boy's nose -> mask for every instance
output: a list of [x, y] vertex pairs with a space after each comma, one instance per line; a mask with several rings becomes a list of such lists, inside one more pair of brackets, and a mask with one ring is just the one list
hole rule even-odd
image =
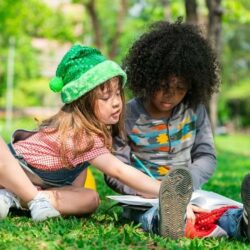
[[164, 95], [170, 97], [175, 95], [176, 93], [176, 89], [172, 88], [169, 88], [164, 91]]

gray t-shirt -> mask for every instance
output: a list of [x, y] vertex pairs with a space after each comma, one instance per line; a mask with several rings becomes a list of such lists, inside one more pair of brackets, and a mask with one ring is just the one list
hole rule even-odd
[[[167, 118], [156, 119], [149, 116], [143, 106], [141, 98], [135, 98], [128, 102], [126, 108], [125, 125], [128, 141], [121, 140], [119, 137], [114, 138], [113, 146], [114, 148], [114, 155], [124, 162], [137, 168], [146, 173], [140, 166], [130, 155], [135, 154], [156, 179], [161, 180], [164, 175], [167, 174], [168, 170], [177, 166], [187, 166], [192, 173], [194, 189], [199, 189], [212, 175], [216, 166], [216, 159], [212, 134], [210, 124], [206, 110], [203, 105], [199, 105], [196, 110], [187, 107], [181, 103], [173, 110], [171, 117]], [[125, 193], [132, 194], [134, 192], [113, 178], [106, 177], [106, 181], [109, 186], [120, 193]]]

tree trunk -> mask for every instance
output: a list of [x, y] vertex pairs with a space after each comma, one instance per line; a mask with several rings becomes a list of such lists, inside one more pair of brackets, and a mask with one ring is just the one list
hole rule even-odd
[[186, 19], [186, 22], [192, 24], [198, 24], [197, 6], [196, 0], [185, 0]]
[[88, 11], [91, 21], [93, 29], [94, 35], [94, 44], [96, 48], [102, 49], [102, 39], [101, 34], [99, 21], [97, 12], [95, 2], [95, 0], [91, 0], [84, 4], [87, 11]]
[[120, 0], [119, 10], [117, 14], [117, 19], [116, 30], [113, 38], [112, 41], [109, 51], [109, 58], [112, 59], [117, 55], [118, 51], [118, 45], [119, 39], [123, 31], [123, 26], [125, 18], [127, 13], [128, 5], [127, 0]]
[[[209, 18], [207, 32], [207, 37], [209, 40], [212, 46], [217, 55], [218, 60], [219, 60], [221, 51], [221, 32], [222, 28], [221, 21], [223, 13], [223, 10], [221, 6], [221, 0], [206, 0], [206, 4], [209, 11]], [[218, 95], [216, 92], [212, 97], [209, 106], [209, 112], [211, 124], [213, 132], [215, 132], [215, 130], [217, 123], [217, 109]]]

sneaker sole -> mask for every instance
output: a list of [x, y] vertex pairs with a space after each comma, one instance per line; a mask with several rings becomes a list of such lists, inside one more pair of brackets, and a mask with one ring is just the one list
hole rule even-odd
[[247, 215], [244, 215], [243, 213], [243, 218], [245, 221], [246, 219], [248, 223], [247, 232], [247, 237], [249, 241], [250, 239], [250, 225], [249, 221], [250, 211], [250, 174], [247, 174], [244, 178], [241, 187], [241, 196], [244, 207], [245, 212], [246, 210]]
[[188, 169], [184, 167], [179, 167], [169, 171], [169, 175], [165, 176], [162, 182], [159, 195], [159, 214], [160, 218], [159, 231], [161, 236], [165, 237], [169, 237], [173, 239], [177, 239], [184, 236], [185, 218], [186, 209], [191, 197], [193, 191], [192, 178], [190, 173]]

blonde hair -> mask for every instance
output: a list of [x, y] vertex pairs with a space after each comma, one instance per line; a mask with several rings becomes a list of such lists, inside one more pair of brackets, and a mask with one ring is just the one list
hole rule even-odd
[[[120, 91], [123, 105], [121, 114], [118, 123], [110, 126], [110, 127], [98, 120], [95, 114], [95, 103], [97, 99], [97, 93], [105, 88], [111, 89], [111, 85], [110, 83], [111, 79], [98, 86], [94, 89], [71, 103], [64, 105], [57, 114], [43, 121], [39, 126], [39, 130], [48, 133], [58, 133], [59, 143], [61, 146], [59, 150], [63, 162], [68, 167], [72, 167], [65, 157], [66, 149], [66, 144], [69, 134], [69, 130], [72, 134], [72, 138], [74, 145], [73, 154], [75, 158], [79, 155], [92, 149], [94, 145], [94, 140], [93, 136], [96, 135], [102, 139], [106, 147], [111, 151], [112, 145], [112, 136], [116, 136], [118, 135], [125, 139], [124, 128], [124, 108], [125, 100], [120, 77], [119, 78]], [[86, 147], [82, 148], [82, 140], [84, 138]]]

